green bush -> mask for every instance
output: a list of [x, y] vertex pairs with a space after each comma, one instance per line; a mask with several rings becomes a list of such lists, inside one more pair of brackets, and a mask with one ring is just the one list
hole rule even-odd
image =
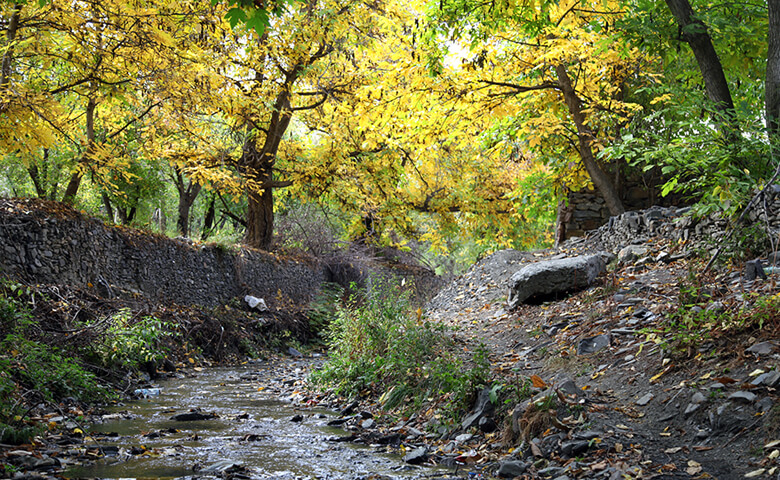
[[170, 349], [165, 345], [165, 341], [178, 335], [173, 324], [151, 316], [145, 316], [137, 319], [133, 317], [128, 309], [123, 309], [106, 319], [108, 325], [100, 341], [90, 347], [90, 354], [95, 357], [103, 365], [109, 368], [126, 368], [136, 370], [146, 363], [157, 363], [165, 358]]
[[2, 349], [10, 354], [10, 358], [5, 358], [0, 367], [10, 369], [13, 377], [30, 389], [37, 392], [47, 401], [52, 402], [63, 397], [72, 397], [78, 400], [96, 400], [110, 396], [109, 390], [99, 385], [94, 374], [88, 371], [75, 359], [65, 354], [58, 348], [28, 339], [16, 334], [8, 334], [0, 345]]
[[375, 394], [382, 394], [381, 401], [385, 409], [392, 410], [406, 403], [418, 407], [427, 397], [444, 395], [448, 400], [450, 409], [454, 414], [458, 409], [466, 407], [478, 387], [485, 384], [489, 371], [486, 353], [482, 348], [470, 359], [462, 359], [456, 355], [452, 339], [445, 326], [422, 319], [421, 311], [411, 312], [408, 292], [401, 292], [397, 288], [385, 286], [360, 299], [352, 298], [347, 305], [338, 307], [326, 336], [330, 350], [330, 360], [311, 377], [315, 383], [333, 388], [337, 393], [350, 396], [369, 391]]

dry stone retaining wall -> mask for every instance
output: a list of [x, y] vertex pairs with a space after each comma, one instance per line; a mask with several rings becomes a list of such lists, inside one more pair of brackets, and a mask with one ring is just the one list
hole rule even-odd
[[[663, 238], [683, 242], [694, 248], [705, 248], [713, 246], [727, 234], [728, 220], [718, 215], [697, 219], [690, 215], [690, 208], [663, 207], [655, 206], [641, 211], [629, 211], [609, 219], [606, 224], [588, 233], [587, 238], [599, 244], [605, 249], [615, 253], [623, 247], [628, 245], [645, 243], [652, 238]], [[780, 230], [780, 186], [775, 185], [767, 189], [765, 198], [750, 210], [743, 221], [749, 224], [754, 224], [767, 227], [776, 235]], [[577, 243], [579, 239], [573, 238], [568, 242]]]
[[188, 242], [104, 224], [57, 203], [15, 199], [11, 200], [1, 199], [0, 204], [0, 271], [11, 276], [39, 283], [63, 284], [100, 289], [102, 294], [116, 294], [119, 290], [139, 294], [151, 299], [186, 304], [213, 306], [247, 294], [265, 298], [272, 305], [279, 296], [294, 302], [304, 302], [310, 299], [325, 279], [325, 271], [322, 265], [313, 260], [280, 258], [264, 252], [247, 249], [231, 250], [215, 245], [193, 245]]

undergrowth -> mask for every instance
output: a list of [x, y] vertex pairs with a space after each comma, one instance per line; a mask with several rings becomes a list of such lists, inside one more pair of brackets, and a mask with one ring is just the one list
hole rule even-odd
[[754, 334], [759, 331], [762, 336], [773, 338], [780, 334], [780, 294], [764, 295], [756, 293], [745, 293], [743, 302], [737, 307], [716, 303], [717, 292], [706, 278], [697, 277], [692, 269], [686, 279], [680, 282], [677, 303], [664, 317], [657, 327], [644, 331], [653, 339], [669, 348], [674, 353], [690, 356], [708, 341], [744, 333]]
[[36, 301], [41, 304], [44, 296], [34, 288], [4, 278], [0, 283], [0, 444], [18, 444], [28, 442], [46, 427], [32, 420], [32, 412], [42, 404], [55, 408], [63, 400], [90, 403], [104, 402], [116, 398], [115, 390], [96, 374], [120, 370], [126, 371], [139, 370], [143, 363], [159, 361], [166, 353], [162, 342], [172, 335], [170, 325], [152, 317], [135, 318], [125, 309], [96, 321], [81, 323], [76, 322], [67, 330], [61, 325], [50, 325], [32, 313]]
[[440, 398], [444, 400], [440, 405], [443, 412], [453, 418], [468, 406], [478, 388], [486, 384], [489, 373], [489, 364], [484, 347], [478, 349], [465, 359], [456, 354], [454, 341], [445, 326], [425, 319], [420, 310], [412, 311], [408, 294], [393, 286], [384, 285], [363, 296], [352, 296], [345, 304], [337, 306], [325, 336], [329, 349], [329, 361], [311, 377], [316, 385], [332, 388], [337, 394], [348, 396], [369, 395], [379, 396], [382, 407], [387, 411], [416, 409], [430, 398]]

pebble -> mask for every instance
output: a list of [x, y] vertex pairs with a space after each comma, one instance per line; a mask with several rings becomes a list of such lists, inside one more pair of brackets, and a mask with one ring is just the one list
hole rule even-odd
[[424, 462], [427, 458], [428, 453], [426, 447], [419, 447], [406, 454], [403, 458], [403, 461], [410, 464], [420, 464]]
[[654, 397], [655, 396], [651, 393], [647, 393], [636, 401], [636, 405], [641, 406], [646, 406]]
[[751, 392], [747, 391], [738, 391], [729, 395], [728, 399], [730, 400], [743, 401], [741, 402], [752, 403], [756, 401], [757, 395]]
[[517, 460], [507, 460], [509, 461], [500, 462], [499, 467], [497, 473], [498, 477], [511, 478], [517, 477], [521, 475], [527, 470], [528, 466], [527, 464], [521, 461]]

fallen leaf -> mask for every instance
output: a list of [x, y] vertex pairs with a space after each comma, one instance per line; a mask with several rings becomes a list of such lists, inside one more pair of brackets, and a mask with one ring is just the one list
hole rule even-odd
[[766, 469], [760, 468], [762, 469], [755, 470], [745, 474], [745, 478], [752, 478], [757, 477], [763, 475], [766, 471]]
[[773, 448], [774, 447], [780, 445], [780, 440], [775, 440], [770, 442], [765, 445], [764, 446], [765, 449]]
[[620, 443], [616, 443], [614, 446], [615, 450], [617, 453], [621, 453], [623, 450], [623, 445]]
[[544, 457], [544, 455], [540, 448], [534, 443], [532, 441], [531, 446], [531, 450], [532, 454], [536, 457]]
[[682, 449], [682, 447], [672, 447], [674, 448], [669, 448], [665, 450], [664, 449], [664, 453], [670, 454], [674, 454], [680, 452]]
[[658, 435], [665, 437], [671, 437], [672, 434], [668, 432], [662, 432]]
[[531, 375], [530, 380], [531, 378], [532, 384], [535, 388], [546, 388], [548, 385], [537, 375]]
[[769, 460], [770, 459], [775, 459], [779, 457], [780, 457], [780, 450], [776, 450], [778, 449], [774, 450], [768, 455]]
[[750, 377], [754, 377], [762, 374], [766, 372], [765, 371], [761, 369], [755, 369], [755, 370], [751, 372], [748, 376]]
[[693, 449], [697, 451], [708, 451], [713, 449], [715, 447], [707, 446], [694, 446]]
[[721, 383], [725, 385], [727, 384], [731, 384], [736, 382], [738, 381], [734, 379], [729, 377], [721, 376], [723, 377], [717, 377], [712, 379], [715, 381]]
[[688, 463], [688, 468], [686, 468], [686, 473], [687, 473], [692, 476], [695, 475], [699, 474], [702, 470], [701, 464], [693, 460], [689, 460]]

